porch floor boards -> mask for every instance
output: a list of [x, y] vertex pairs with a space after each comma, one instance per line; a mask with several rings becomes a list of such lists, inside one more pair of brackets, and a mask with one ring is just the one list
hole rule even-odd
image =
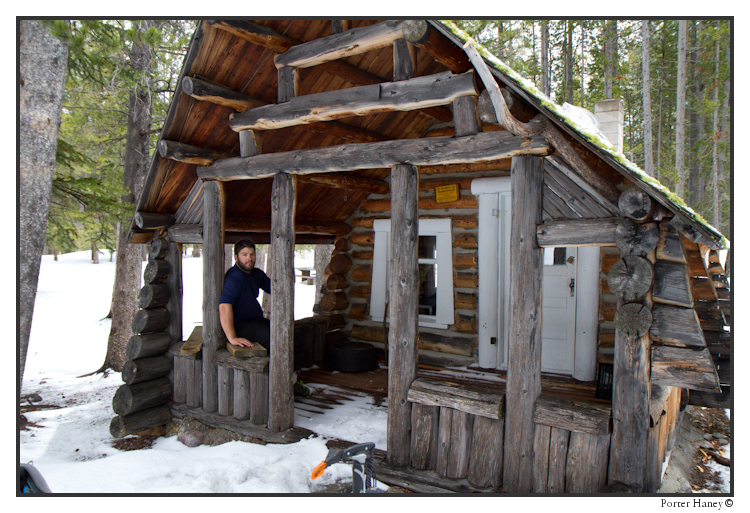
[[[334, 373], [319, 367], [300, 370], [298, 377], [306, 384], [322, 384], [337, 387], [339, 394], [351, 391], [367, 394], [375, 398], [375, 404], [381, 404], [387, 400], [388, 378], [388, 370], [381, 361], [378, 370], [361, 373], [351, 374], [338, 372]], [[505, 372], [467, 368], [443, 368], [419, 364], [418, 377], [452, 382], [474, 388], [485, 388], [505, 392]], [[595, 404], [610, 406], [612, 401], [595, 398], [596, 382], [581, 382], [568, 378], [550, 375], [542, 375], [542, 395], [547, 396], [565, 398]], [[334, 392], [327, 391], [320, 400], [324, 402], [330, 400]], [[295, 401], [303, 404], [314, 398], [296, 398]], [[347, 398], [339, 396], [339, 400]]]

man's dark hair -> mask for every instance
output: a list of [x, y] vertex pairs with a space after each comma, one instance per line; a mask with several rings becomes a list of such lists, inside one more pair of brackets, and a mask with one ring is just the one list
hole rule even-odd
[[235, 255], [238, 255], [241, 250], [245, 248], [250, 248], [254, 250], [256, 249], [255, 242], [250, 239], [242, 239], [235, 243], [234, 250]]

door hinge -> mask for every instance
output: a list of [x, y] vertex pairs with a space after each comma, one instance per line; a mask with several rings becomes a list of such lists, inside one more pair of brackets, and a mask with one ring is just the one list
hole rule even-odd
[[500, 212], [498, 208], [493, 208], [492, 211], [492, 215], [495, 217], [499, 218], [499, 214]]

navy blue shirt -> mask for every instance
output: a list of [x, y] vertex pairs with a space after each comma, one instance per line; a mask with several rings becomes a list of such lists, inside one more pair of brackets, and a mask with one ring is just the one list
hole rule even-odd
[[232, 305], [235, 325], [240, 322], [246, 320], [263, 318], [263, 312], [257, 300], [260, 288], [270, 294], [270, 278], [261, 270], [254, 267], [250, 273], [241, 270], [236, 264], [225, 273], [224, 284], [219, 303], [227, 303]]

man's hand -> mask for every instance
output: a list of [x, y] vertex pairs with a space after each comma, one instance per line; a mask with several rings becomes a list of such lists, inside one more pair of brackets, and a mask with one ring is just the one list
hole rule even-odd
[[228, 339], [229, 343], [236, 346], [247, 347], [253, 347], [254, 344], [246, 339], [241, 337], [239, 337], [232, 339]]

